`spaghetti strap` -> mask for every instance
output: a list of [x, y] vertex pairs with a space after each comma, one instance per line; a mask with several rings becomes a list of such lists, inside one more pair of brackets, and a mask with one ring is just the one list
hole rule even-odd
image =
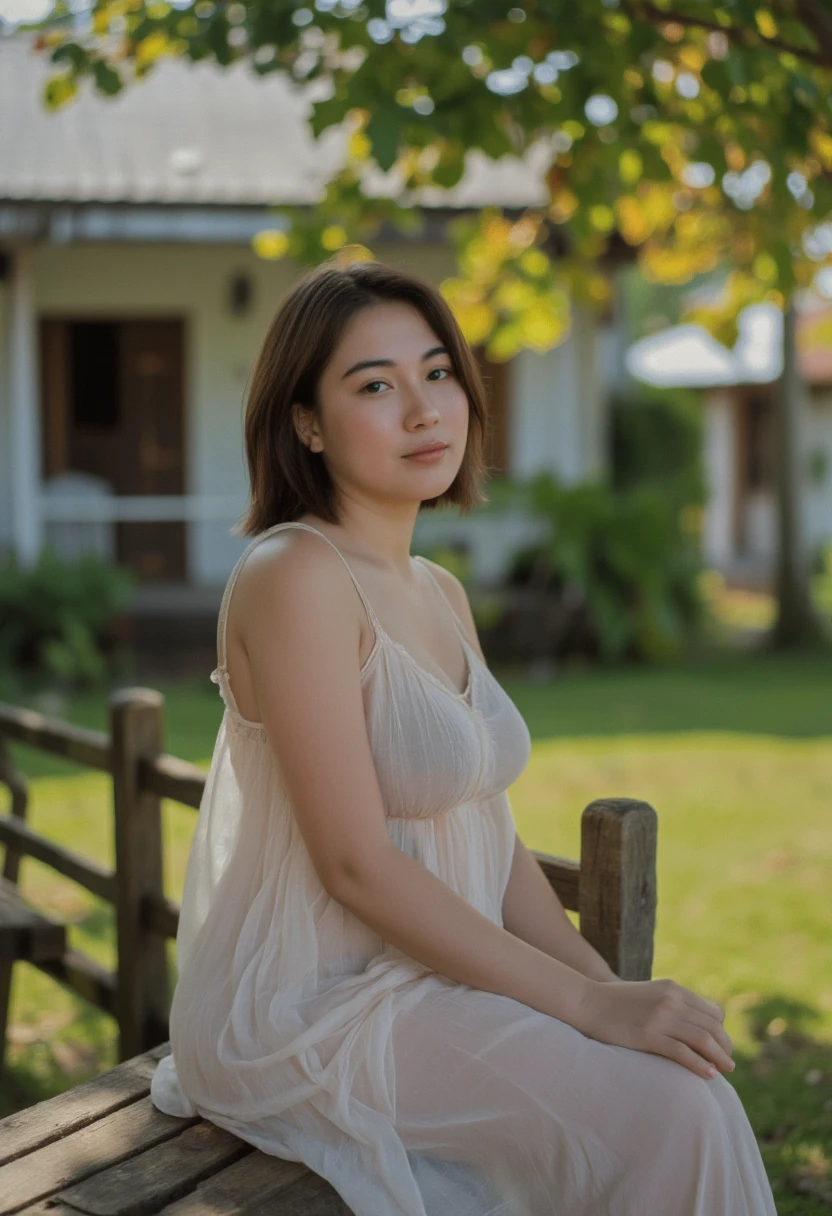
[[470, 646], [471, 644], [461, 620], [456, 610], [430, 567], [429, 563], [420, 555], [414, 555], [414, 557], [426, 571], [431, 582], [438, 592], [440, 597], [446, 608], [450, 613], [452, 619], [464, 642]]
[[338, 547], [322, 531], [302, 521], [284, 521], [267, 529], [253, 539], [236, 562], [228, 581], [222, 598], [217, 625], [217, 641], [218, 663], [211, 675], [212, 682], [219, 683], [221, 675], [225, 675], [225, 689], [235, 711], [239, 714], [228, 679], [226, 644], [227, 616], [232, 593], [241, 569], [250, 552], [266, 537], [282, 529], [293, 527], [305, 529], [322, 537], [338, 554], [345, 566], [367, 613], [375, 640], [383, 630], [371, 605], [346, 559]]

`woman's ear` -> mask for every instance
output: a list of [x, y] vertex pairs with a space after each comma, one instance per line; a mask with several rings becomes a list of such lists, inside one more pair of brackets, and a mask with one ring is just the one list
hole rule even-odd
[[322, 451], [322, 442], [318, 433], [313, 413], [309, 408], [293, 402], [292, 411], [292, 419], [295, 430], [301, 442], [312, 452]]

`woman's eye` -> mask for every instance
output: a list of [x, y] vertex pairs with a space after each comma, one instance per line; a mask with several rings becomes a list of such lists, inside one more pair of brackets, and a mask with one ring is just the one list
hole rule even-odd
[[[453, 375], [453, 372], [451, 368], [438, 367], [431, 370], [428, 374], [429, 378], [431, 376], [436, 372], [442, 372], [448, 375]], [[364, 386], [360, 391], [366, 393], [376, 385], [384, 385], [386, 382], [379, 380], [375, 380]], [[375, 392], [369, 392], [369, 395], [379, 395]]]

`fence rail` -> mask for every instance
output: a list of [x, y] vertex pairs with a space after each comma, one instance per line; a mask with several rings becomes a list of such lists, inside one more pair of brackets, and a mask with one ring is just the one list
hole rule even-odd
[[[109, 698], [109, 732], [93, 731], [26, 709], [0, 702], [0, 781], [11, 793], [10, 814], [0, 816], [0, 844], [5, 845], [4, 877], [17, 883], [22, 856], [35, 858], [115, 906], [118, 968], [112, 973], [71, 946], [58, 961], [36, 963], [42, 971], [118, 1020], [120, 1059], [125, 1060], [168, 1039], [169, 991], [166, 940], [176, 936], [180, 909], [163, 891], [161, 799], [168, 799], [198, 810], [207, 780], [202, 769], [164, 751], [164, 697], [154, 689], [126, 687]], [[652, 807], [638, 800], [609, 798], [592, 801], [581, 814], [581, 862], [532, 850], [563, 906], [578, 913], [581, 932], [621, 978], [650, 979], [655, 921], [657, 817]], [[28, 785], [14, 764], [8, 742], [19, 743], [111, 774], [116, 863], [113, 871], [38, 834], [26, 824]], [[11, 963], [0, 963], [0, 1002], [8, 993]]]

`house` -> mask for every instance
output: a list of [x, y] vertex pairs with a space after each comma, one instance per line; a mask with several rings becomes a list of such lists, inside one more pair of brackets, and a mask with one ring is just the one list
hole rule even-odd
[[[705, 440], [704, 458], [708, 495], [705, 511], [703, 545], [706, 561], [732, 580], [752, 586], [770, 587], [775, 573], [778, 551], [774, 411], [776, 381], [782, 373], [783, 319], [781, 310], [771, 303], [747, 306], [739, 316], [739, 336], [733, 350], [726, 349], [698, 325], [679, 325], [644, 338], [630, 346], [624, 359], [632, 377], [659, 386], [687, 386], [702, 390]], [[798, 403], [799, 463], [802, 474], [799, 518], [805, 557], [811, 560], [820, 548], [832, 544], [832, 305], [808, 293], [796, 302], [796, 349], [801, 391]]]
[[[32, 561], [45, 537], [74, 552], [86, 537], [136, 570], [144, 598], [188, 590], [212, 607], [245, 541], [230, 531], [248, 501], [242, 430], [246, 385], [259, 345], [278, 303], [301, 267], [256, 257], [250, 238], [277, 222], [269, 204], [312, 205], [344, 154], [346, 132], [332, 128], [316, 143], [308, 127], [309, 97], [279, 74], [258, 78], [249, 67], [162, 61], [150, 75], [112, 99], [86, 93], [57, 113], [46, 113], [39, 98], [51, 65], [30, 49], [30, 35], [0, 37], [0, 469], [0, 547]], [[489, 456], [496, 470], [519, 476], [550, 468], [568, 484], [598, 475], [605, 463], [605, 408], [618, 357], [612, 323], [577, 306], [569, 339], [545, 355], [526, 351], [506, 365], [488, 365], [493, 430]], [[384, 230], [373, 244], [374, 255], [412, 269], [437, 285], [454, 271], [453, 251], [444, 229], [448, 217], [492, 203], [518, 209], [543, 200], [538, 149], [524, 160], [470, 155], [465, 176], [450, 195], [421, 201], [426, 227], [419, 239]], [[418, 520], [415, 545], [457, 540], [470, 545], [479, 577], [496, 577], [512, 545], [529, 533], [531, 521], [508, 517], [491, 524], [445, 512]]]

